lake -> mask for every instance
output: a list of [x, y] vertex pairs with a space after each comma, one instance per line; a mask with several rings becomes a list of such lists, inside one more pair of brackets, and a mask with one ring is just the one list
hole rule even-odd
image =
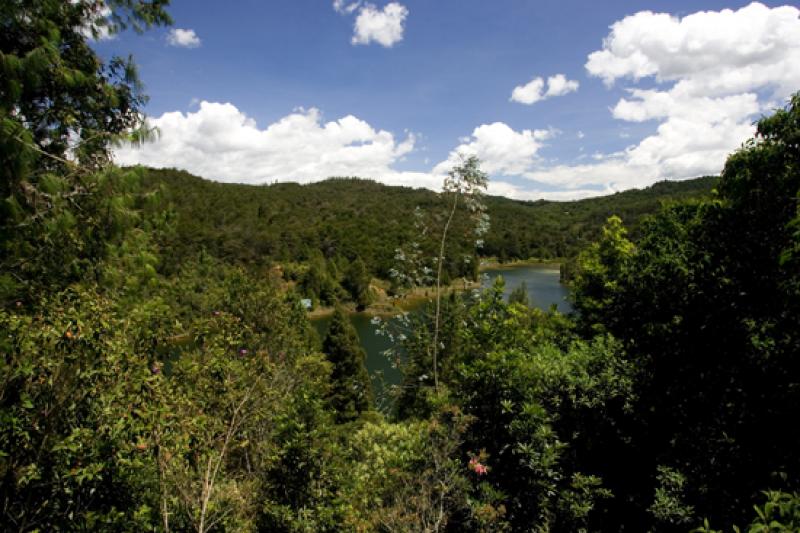
[[[498, 276], [502, 276], [505, 282], [505, 293], [506, 299], [514, 288], [525, 282], [531, 305], [547, 311], [553, 304], [561, 313], [567, 313], [572, 309], [566, 299], [568, 291], [560, 282], [559, 266], [552, 264], [512, 266], [488, 269], [481, 273], [483, 277], [482, 287], [490, 287]], [[372, 379], [378, 399], [386, 386], [400, 383], [402, 376], [399, 369], [394, 368], [384, 352], [393, 345], [388, 338], [377, 333], [377, 326], [372, 323], [373, 316], [363, 313], [351, 314], [351, 320], [359, 336], [367, 356], [366, 365]], [[326, 334], [330, 321], [330, 316], [311, 320], [321, 338]]]
[[530, 304], [544, 310], [548, 310], [554, 303], [559, 312], [564, 313], [570, 312], [572, 308], [567, 300], [568, 292], [567, 288], [560, 283], [560, 272], [558, 264], [538, 264], [532, 265], [512, 266], [488, 269], [481, 272], [485, 277], [482, 284], [485, 288], [490, 286], [498, 276], [502, 276], [505, 282], [505, 298], [516, 288], [525, 282]]

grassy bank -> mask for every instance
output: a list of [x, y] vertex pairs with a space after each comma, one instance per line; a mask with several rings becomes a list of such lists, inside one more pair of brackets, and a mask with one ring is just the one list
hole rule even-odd
[[[404, 311], [416, 308], [427, 301], [432, 301], [435, 297], [435, 286], [416, 287], [406, 290], [403, 294], [393, 296], [388, 294], [388, 281], [374, 279], [371, 287], [376, 299], [370, 305], [362, 310], [357, 310], [353, 302], [341, 304], [348, 313], [357, 313], [361, 312], [375, 316], [392, 316]], [[564, 259], [545, 259], [531, 258], [523, 260], [500, 262], [495, 257], [481, 260], [479, 271], [511, 269], [533, 266], [560, 268]], [[442, 295], [480, 288], [480, 281], [470, 281], [458, 280], [442, 288]], [[308, 317], [313, 320], [333, 315], [334, 307], [330, 306], [320, 306], [308, 312]]]
[[[373, 316], [392, 316], [415, 308], [427, 301], [431, 301], [435, 298], [436, 290], [435, 286], [413, 288], [406, 291], [401, 295], [392, 296], [388, 294], [382, 282], [378, 281], [372, 284], [373, 293], [376, 296], [374, 302], [359, 312], [353, 303], [342, 304], [343, 308], [350, 313], [362, 312]], [[443, 297], [453, 292], [458, 292], [480, 288], [480, 282], [474, 281], [457, 280], [449, 285], [441, 287]], [[333, 314], [335, 308], [331, 306], [320, 306], [308, 312], [308, 316], [311, 320], [329, 316]]]
[[567, 259], [561, 258], [541, 259], [535, 258], [523, 259], [501, 262], [493, 257], [481, 259], [479, 267], [479, 271], [499, 269], [509, 269], [530, 266], [551, 266], [558, 268]]

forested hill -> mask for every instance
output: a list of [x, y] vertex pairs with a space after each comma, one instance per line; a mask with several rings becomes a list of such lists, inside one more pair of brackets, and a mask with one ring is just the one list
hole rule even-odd
[[[429, 190], [384, 185], [373, 181], [351, 178], [334, 178], [311, 184], [280, 183], [260, 186], [211, 182], [183, 171], [154, 169], [147, 172], [149, 186], [163, 184], [178, 216], [175, 258], [203, 249], [216, 256], [235, 263], [259, 263], [275, 261], [305, 261], [320, 252], [328, 259], [339, 257], [350, 260], [360, 256], [376, 276], [385, 277], [393, 265], [395, 248], [418, 237], [414, 214], [417, 207], [425, 214], [441, 213], [444, 207], [439, 195]], [[493, 196], [485, 199], [492, 224], [480, 254], [505, 260], [535, 258], [547, 259], [570, 257], [596, 238], [604, 221], [612, 214], [620, 215], [636, 238], [638, 223], [643, 216], [656, 212], [663, 203], [709, 195], [716, 181], [713, 176], [678, 182], [662, 182], [643, 190], [632, 190], [608, 196], [569, 202], [536, 201], [528, 202]], [[436, 216], [427, 221], [430, 232], [437, 233]]]

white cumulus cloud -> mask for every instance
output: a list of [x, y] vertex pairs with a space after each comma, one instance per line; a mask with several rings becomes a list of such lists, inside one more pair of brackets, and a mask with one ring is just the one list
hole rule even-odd
[[529, 105], [545, 99], [557, 96], [561, 96], [578, 90], [579, 86], [579, 82], [572, 80], [568, 80], [564, 74], [556, 74], [556, 75], [548, 77], [547, 82], [541, 77], [536, 77], [526, 84], [514, 88], [512, 92], [511, 100], [523, 104]]
[[546, 98], [557, 96], [561, 96], [578, 90], [579, 86], [578, 82], [574, 80], [568, 80], [564, 74], [557, 74], [548, 78], [548, 89], [544, 96]]
[[293, 181], [303, 183], [320, 180], [332, 176], [356, 176], [390, 183], [433, 188], [440, 186], [441, 180], [427, 173], [398, 172], [391, 166], [414, 149], [415, 137], [410, 134], [398, 141], [389, 131], [376, 129], [351, 114], [334, 121], [324, 122], [318, 109], [299, 109], [262, 129], [249, 117], [230, 103], [215, 103], [203, 101], [195, 112], [169, 112], [149, 120], [149, 124], [158, 128], [161, 134], [158, 139], [139, 148], [129, 147], [118, 149], [115, 155], [116, 161], [123, 165], [141, 164], [156, 167], [175, 167], [185, 169], [197, 175], [218, 181], [257, 184], [275, 181]]
[[562, 201], [582, 199], [596, 196], [612, 194], [617, 191], [610, 189], [599, 190], [595, 189], [547, 190], [539, 188], [522, 187], [505, 181], [491, 180], [489, 184], [487, 193], [491, 195], [503, 196], [520, 200], [541, 200]]
[[585, 66], [589, 74], [601, 79], [609, 86], [619, 82], [627, 83], [628, 96], [621, 98], [612, 109], [613, 118], [627, 122], [657, 121], [656, 131], [612, 158], [603, 157], [598, 164], [563, 166], [540, 169], [526, 176], [538, 182], [567, 188], [608, 187], [613, 190], [646, 186], [663, 179], [682, 179], [720, 172], [727, 156], [754, 133], [753, 121], [800, 88], [800, 10], [791, 6], [771, 8], [756, 2], [737, 10], [702, 11], [679, 18], [666, 13], [640, 12], [613, 23], [601, 49], [590, 54]]
[[361, 0], [350, 2], [346, 0], [334, 0], [333, 7], [335, 11], [341, 14], [350, 14], [360, 7], [361, 3]]
[[[351, 42], [355, 45], [365, 45], [375, 42], [385, 47], [391, 47], [403, 39], [404, 23], [409, 11], [404, 5], [392, 1], [381, 10], [372, 4], [367, 3], [360, 7], [354, 26], [354, 34]], [[346, 6], [342, 3], [341, 8], [346, 11], [351, 6]], [[335, 2], [334, 7], [338, 7]]]
[[438, 164], [433, 170], [434, 174], [444, 174], [464, 157], [475, 155], [481, 160], [481, 169], [490, 174], [514, 176], [521, 175], [533, 168], [539, 159], [537, 154], [545, 141], [559, 133], [553, 129], [545, 129], [516, 131], [502, 121], [493, 123], [481, 125], [474, 129], [471, 137], [462, 140], [463, 142], [451, 152], [446, 160]]
[[195, 48], [201, 46], [201, 41], [193, 29], [186, 29], [174, 28], [167, 34], [167, 42], [172, 46], [190, 48]]
[[[419, 171], [398, 171], [395, 166], [415, 149], [416, 137], [412, 133], [398, 139], [390, 132], [378, 129], [352, 115], [326, 122], [318, 109], [298, 109], [263, 128], [233, 104], [202, 101], [197, 109], [189, 112], [169, 112], [148, 120], [150, 126], [158, 127], [160, 134], [157, 139], [140, 147], [125, 147], [115, 150], [115, 161], [122, 165], [144, 165], [159, 168], [180, 168], [214, 181], [256, 184], [287, 181], [308, 183], [334, 176], [356, 176], [390, 184], [439, 190], [448, 171], [466, 155], [477, 155], [482, 160], [482, 169], [492, 175], [522, 175], [532, 171], [539, 162], [538, 152], [545, 142], [559, 133], [554, 128], [516, 131], [503, 122], [480, 125], [443, 160], [431, 169]], [[519, 198], [564, 197], [562, 193], [524, 189], [506, 182], [493, 180], [489, 192]], [[572, 190], [567, 196], [587, 195], [597, 192]]]
[[536, 77], [529, 82], [527, 84], [515, 87], [512, 92], [511, 100], [524, 104], [530, 105], [543, 99], [544, 80], [540, 77]]
[[791, 6], [771, 8], [755, 2], [739, 10], [703, 11], [679, 18], [663, 13], [641, 12], [614, 23], [604, 42], [603, 49], [590, 54], [586, 66], [588, 72], [610, 84], [621, 78], [636, 80], [652, 76], [659, 82], [676, 82], [677, 91], [689, 95], [714, 96], [747, 91], [765, 85], [784, 93], [796, 90], [800, 79], [800, 66], [797, 55], [800, 51], [798, 9]]

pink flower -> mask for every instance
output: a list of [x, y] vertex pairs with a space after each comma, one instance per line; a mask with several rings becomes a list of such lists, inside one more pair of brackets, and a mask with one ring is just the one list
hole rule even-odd
[[475, 472], [478, 476], [484, 475], [488, 473], [488, 469], [484, 464], [480, 463], [477, 457], [472, 457], [469, 462], [469, 468]]

